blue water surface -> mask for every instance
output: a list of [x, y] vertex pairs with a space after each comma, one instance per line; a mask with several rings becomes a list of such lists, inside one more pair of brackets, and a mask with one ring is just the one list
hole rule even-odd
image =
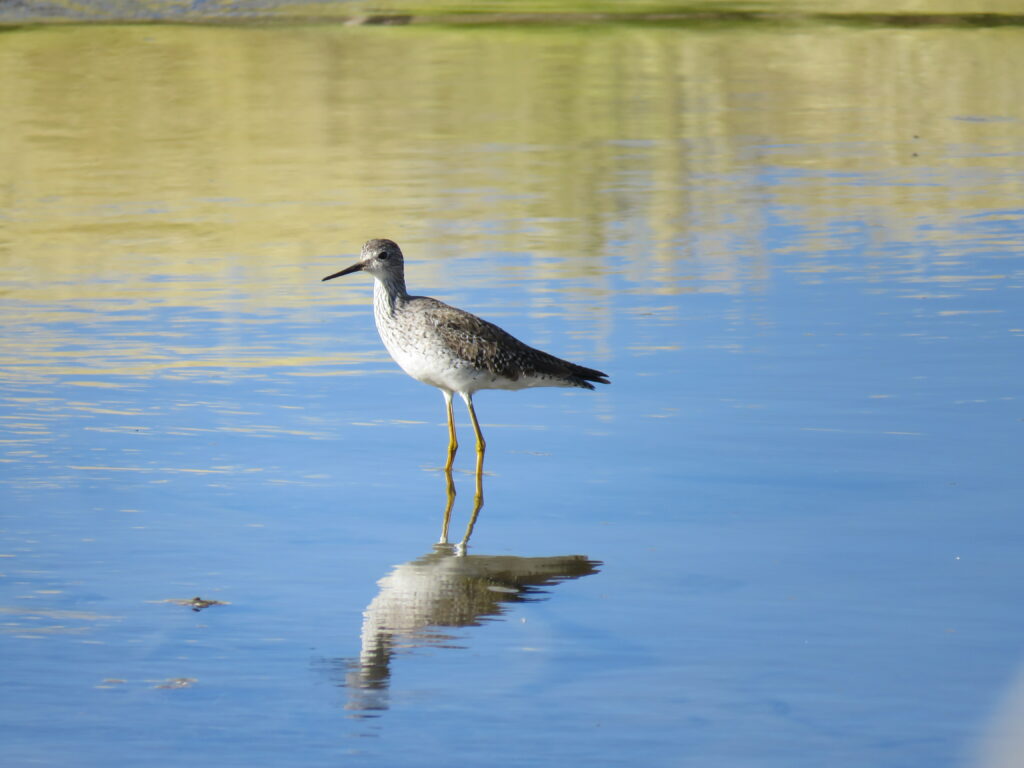
[[[430, 224], [402, 240], [411, 291], [433, 294], [495, 321], [527, 342], [609, 373], [612, 383], [595, 391], [550, 389], [480, 393], [475, 400], [488, 442], [482, 502], [475, 519], [472, 435], [463, 409], [447, 545], [438, 545], [449, 497], [443, 465], [446, 439], [442, 396], [403, 375], [384, 353], [373, 327], [368, 276], [318, 282], [353, 259], [358, 228], [305, 234], [317, 243], [266, 265], [224, 243], [174, 258], [184, 238], [135, 239], [113, 259], [55, 264], [42, 284], [39, 263], [14, 248], [4, 252], [0, 382], [0, 599], [4, 692], [0, 705], [0, 761], [9, 766], [435, 766], [447, 761], [502, 766], [985, 766], [984, 745], [1015, 685], [1024, 635], [1020, 453], [1024, 264], [1021, 153], [983, 131], [955, 153], [894, 167], [882, 142], [844, 138], [831, 145], [746, 135], [721, 171], [672, 176], [679, 209], [654, 209], [653, 194], [666, 181], [626, 172], [601, 176], [604, 191], [624, 198], [618, 212], [580, 219], [509, 217], [502, 197], [487, 198], [484, 218], [467, 223], [411, 177]], [[657, 164], [668, 139], [645, 141], [626, 130], [614, 138], [623, 168]], [[179, 208], [140, 224], [145, 212], [114, 213], [98, 238], [115, 248], [118, 227], [166, 226], [188, 215]], [[733, 202], [706, 220], [684, 203], [708, 189]], [[863, 167], [828, 167], [839, 142]], [[483, 187], [449, 191], [460, 202], [487, 196]], [[939, 134], [959, 119], [949, 114], [932, 126]], [[467, 228], [481, 233], [471, 249], [460, 236]], [[220, 603], [193, 610], [194, 597]]]

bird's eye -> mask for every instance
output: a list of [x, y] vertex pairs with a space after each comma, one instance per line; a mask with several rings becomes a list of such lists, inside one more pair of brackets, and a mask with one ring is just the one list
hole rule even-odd
[[381, 260], [387, 260], [389, 256], [388, 252], [384, 251], [382, 251], [376, 256]]

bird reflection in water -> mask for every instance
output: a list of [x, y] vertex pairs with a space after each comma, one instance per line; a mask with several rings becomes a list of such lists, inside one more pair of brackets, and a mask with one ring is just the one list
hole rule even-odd
[[468, 543], [483, 503], [482, 475], [477, 472], [473, 511], [461, 540], [455, 544], [448, 541], [449, 524], [456, 493], [451, 471], [446, 471], [447, 499], [440, 541], [424, 556], [396, 567], [378, 582], [379, 592], [364, 612], [359, 660], [345, 660], [345, 685], [350, 694], [346, 708], [356, 716], [368, 716], [388, 708], [391, 661], [396, 652], [420, 647], [453, 647], [456, 637], [444, 628], [476, 626], [505, 612], [507, 603], [520, 603], [546, 599], [547, 592], [543, 589], [559, 582], [596, 573], [601, 563], [580, 555], [533, 557], [473, 555], [467, 553]]

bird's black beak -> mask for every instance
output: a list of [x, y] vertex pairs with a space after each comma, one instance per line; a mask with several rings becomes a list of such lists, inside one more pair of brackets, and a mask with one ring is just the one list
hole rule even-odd
[[361, 262], [359, 262], [338, 272], [322, 278], [322, 281], [326, 281], [335, 278], [347, 275], [357, 271], [363, 270], [364, 266]]

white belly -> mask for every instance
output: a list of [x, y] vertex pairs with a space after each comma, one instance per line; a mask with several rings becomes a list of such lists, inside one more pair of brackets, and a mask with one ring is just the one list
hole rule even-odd
[[476, 367], [452, 355], [446, 348], [421, 340], [414, 345], [410, 339], [396, 338], [395, 334], [378, 327], [383, 342], [390, 355], [406, 374], [419, 381], [450, 392], [471, 393], [481, 389], [506, 389], [513, 390], [540, 385], [522, 377], [513, 381]]

